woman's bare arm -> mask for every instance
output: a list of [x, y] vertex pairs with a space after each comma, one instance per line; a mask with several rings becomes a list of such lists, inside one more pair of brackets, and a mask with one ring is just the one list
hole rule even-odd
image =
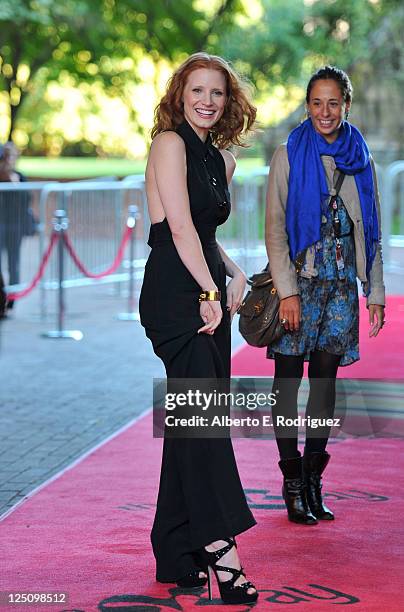
[[186, 177], [186, 162], [185, 145], [180, 136], [173, 132], [165, 132], [156, 137], [152, 145], [149, 160], [149, 180], [155, 180], [158, 192], [173, 238], [176, 249], [182, 261], [202, 290], [217, 290], [204, 257], [200, 240], [193, 223], [191, 215]]

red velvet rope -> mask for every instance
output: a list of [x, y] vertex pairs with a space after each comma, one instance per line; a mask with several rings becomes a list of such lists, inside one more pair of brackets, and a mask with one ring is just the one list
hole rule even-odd
[[[127, 227], [121, 241], [116, 257], [110, 267], [106, 270], [100, 273], [95, 274], [88, 271], [78, 257], [67, 233], [63, 234], [65, 245], [75, 264], [82, 273], [84, 275], [90, 278], [97, 279], [104, 277], [115, 272], [121, 263], [123, 258], [126, 245], [129, 240], [134, 227]], [[60, 233], [54, 231], [51, 236], [48, 247], [43, 256], [38, 271], [28, 287], [18, 292], [8, 293], [7, 298], [8, 301], [21, 299], [29, 294], [37, 285], [43, 275], [53, 249], [61, 236]]]
[[53, 249], [60, 238], [60, 234], [56, 232], [53, 232], [50, 239], [49, 245], [42, 258], [38, 271], [28, 287], [21, 291], [7, 294], [7, 301], [13, 300], [17, 300], [24, 297], [30, 293], [36, 286], [42, 277], [43, 275]]
[[67, 249], [75, 264], [82, 274], [89, 278], [98, 279], [113, 273], [117, 270], [122, 261], [124, 255], [124, 251], [127, 243], [130, 238], [133, 228], [127, 226], [117, 253], [115, 259], [109, 268], [102, 272], [94, 274], [88, 271], [78, 257], [67, 233], [64, 233], [64, 241]]

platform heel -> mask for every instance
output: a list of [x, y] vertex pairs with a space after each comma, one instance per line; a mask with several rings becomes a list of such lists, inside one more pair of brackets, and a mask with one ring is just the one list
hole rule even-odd
[[[235, 541], [229, 538], [222, 538], [227, 543], [225, 547], [213, 552], [206, 551], [206, 549], [202, 549], [201, 554], [208, 568], [208, 592], [209, 600], [213, 600], [212, 591], [212, 571], [216, 578], [222, 601], [226, 604], [251, 604], [256, 602], [258, 598], [258, 593], [255, 589], [255, 593], [249, 594], [248, 590], [255, 587], [252, 583], [248, 581], [240, 585], [235, 585], [235, 583], [240, 576], [245, 576], [243, 568], [237, 569], [225, 566], [218, 565], [219, 560], [236, 545]], [[229, 572], [233, 577], [229, 580], [222, 582], [219, 580], [218, 571]]]

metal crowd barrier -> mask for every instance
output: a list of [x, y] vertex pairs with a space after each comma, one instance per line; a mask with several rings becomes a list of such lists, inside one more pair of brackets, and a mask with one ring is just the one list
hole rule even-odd
[[[124, 181], [95, 181], [60, 183], [49, 183], [41, 191], [39, 204], [40, 218], [44, 220], [44, 228], [39, 237], [40, 253], [44, 252], [52, 227], [51, 221], [56, 210], [64, 210], [69, 220], [69, 236], [79, 257], [94, 274], [106, 268], [115, 257], [126, 221], [128, 205], [136, 205], [140, 211], [144, 209], [145, 190], [143, 177], [139, 177]], [[70, 258], [66, 261], [64, 273], [64, 287], [78, 287], [96, 283], [121, 283], [129, 279], [128, 269], [131, 264], [127, 261], [123, 263], [121, 270], [97, 281], [84, 277]], [[57, 257], [52, 255], [44, 280], [41, 285], [41, 315], [45, 316], [47, 308], [47, 290], [56, 288], [58, 280]], [[135, 258], [140, 268], [144, 263], [145, 250], [143, 233], [140, 226], [136, 230], [136, 241]]]
[[[266, 257], [266, 250], [263, 242], [264, 234], [266, 185], [269, 167], [267, 166], [245, 171], [237, 170], [233, 178], [230, 188], [232, 207], [232, 212], [227, 222], [217, 230], [217, 238], [222, 243], [230, 257], [234, 258], [248, 274], [252, 274]], [[147, 238], [149, 232], [150, 224], [146, 199], [144, 197], [140, 223], [143, 235]], [[132, 175], [127, 177], [123, 181], [139, 180], [139, 175]]]
[[[125, 226], [129, 205], [136, 205], [139, 212], [135, 230], [134, 261], [127, 258], [117, 272], [97, 281], [84, 277], [71, 260], [66, 258], [64, 287], [80, 287], [95, 282], [113, 283], [118, 291], [123, 282], [128, 281], [131, 267], [136, 271], [135, 278], [138, 289], [149, 249], [146, 243], [150, 226], [143, 176], [135, 174], [120, 181], [109, 180], [78, 181], [66, 183], [51, 182], [0, 183], [0, 244], [2, 252], [2, 271], [10, 290], [10, 281], [7, 272], [6, 246], [10, 252], [21, 251], [21, 278], [13, 276], [13, 290], [23, 289], [36, 272], [52, 230], [52, 221], [55, 211], [63, 208], [69, 219], [69, 235], [80, 258], [91, 271], [95, 273], [106, 268], [114, 258]], [[238, 261], [248, 274], [256, 271], [266, 258], [264, 242], [265, 200], [268, 166], [245, 171], [237, 170], [231, 185], [232, 213], [227, 223], [218, 228], [218, 239], [232, 258]], [[387, 268], [404, 272], [403, 264], [395, 260], [399, 247], [404, 247], [404, 161], [396, 161], [385, 169], [377, 168], [382, 205], [383, 245], [384, 261]], [[53, 254], [40, 289], [40, 308], [42, 315], [46, 314], [48, 292], [58, 287], [57, 256]], [[28, 202], [39, 223], [37, 235], [23, 237], [23, 211]]]
[[404, 160], [400, 160], [392, 163], [384, 171], [382, 183], [382, 226], [384, 239], [383, 242], [383, 248], [384, 262], [388, 269], [392, 271], [399, 271], [404, 272], [403, 265], [396, 256], [398, 248], [404, 247]]
[[269, 168], [268, 166], [246, 171], [237, 170], [232, 181], [230, 188], [232, 207], [232, 213], [227, 223], [218, 228], [218, 240], [222, 243], [228, 253], [242, 268], [249, 276], [258, 270], [260, 266], [265, 264], [267, 258], [264, 237], [267, 180]]
[[[264, 242], [265, 208], [267, 181], [269, 166], [257, 168], [246, 170], [237, 169], [230, 188], [232, 203], [232, 214], [226, 224], [218, 228], [217, 236], [231, 256], [237, 261], [249, 275], [259, 268], [260, 263], [265, 261], [266, 253]], [[404, 272], [403, 264], [395, 260], [395, 254], [399, 247], [404, 247], [404, 160], [395, 162], [386, 168], [376, 165], [381, 202], [383, 237], [382, 235], [383, 256], [386, 269]], [[150, 223], [148, 215], [146, 198], [144, 200], [144, 207], [142, 213], [144, 235], [147, 236]], [[133, 175], [124, 180], [132, 180], [139, 177]]]

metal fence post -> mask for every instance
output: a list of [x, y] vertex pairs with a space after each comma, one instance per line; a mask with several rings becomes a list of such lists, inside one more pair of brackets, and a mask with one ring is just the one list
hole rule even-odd
[[68, 227], [68, 221], [65, 210], [56, 210], [54, 220], [53, 218], [54, 230], [59, 234], [58, 247], [58, 299], [57, 330], [54, 330], [43, 333], [42, 336], [48, 338], [64, 338], [77, 340], [81, 340], [83, 337], [83, 333], [78, 330], [65, 330], [64, 327], [65, 312], [64, 275], [64, 234]]
[[128, 213], [127, 226], [132, 228], [129, 244], [129, 270], [128, 293], [128, 307], [127, 312], [117, 314], [117, 320], [128, 321], [139, 321], [140, 319], [138, 309], [136, 309], [136, 297], [135, 258], [135, 231], [136, 221], [139, 217], [138, 208], [135, 204], [128, 207]]

